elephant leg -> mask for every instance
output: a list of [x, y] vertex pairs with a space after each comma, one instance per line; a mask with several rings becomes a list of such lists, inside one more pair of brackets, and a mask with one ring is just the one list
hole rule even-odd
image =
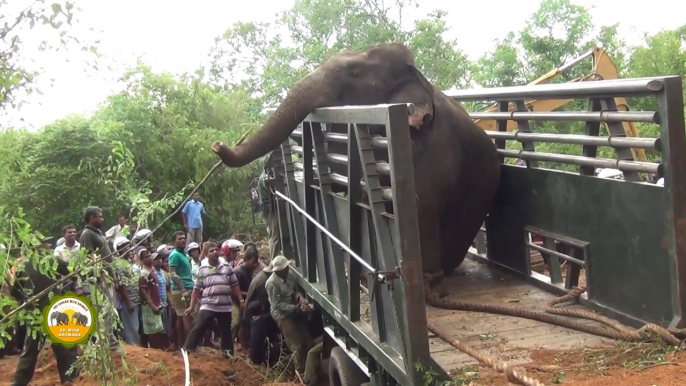
[[441, 256], [440, 223], [440, 218], [437, 213], [437, 208], [426, 205], [418, 205], [420, 242], [421, 246], [422, 268], [425, 273], [434, 273], [441, 270]]
[[453, 273], [456, 268], [463, 262], [470, 246], [477, 234], [486, 216], [482, 208], [465, 205], [458, 205], [446, 208], [443, 213], [443, 217], [441, 223], [441, 267], [446, 275]]

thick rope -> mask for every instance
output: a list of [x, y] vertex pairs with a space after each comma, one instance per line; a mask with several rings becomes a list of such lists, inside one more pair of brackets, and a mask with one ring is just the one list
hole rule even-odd
[[[458, 302], [441, 298], [439, 294], [431, 288], [431, 284], [441, 278], [442, 273], [430, 275], [425, 273], [424, 282], [427, 304], [438, 308], [463, 311], [480, 312], [519, 317], [535, 320], [617, 340], [632, 341], [645, 341], [656, 335], [670, 345], [678, 345], [682, 343], [673, 333], [657, 325], [650, 323], [637, 330], [626, 326], [616, 321], [601, 315], [585, 310], [555, 307], [559, 304], [572, 301], [577, 304], [581, 295], [587, 291], [585, 287], [577, 287], [568, 294], [552, 300], [547, 304], [546, 312], [533, 311], [504, 306]], [[510, 382], [528, 386], [543, 385], [538, 381], [517, 372], [506, 363], [498, 363], [484, 353], [468, 346], [458, 340], [439, 330], [429, 323], [429, 330], [455, 347], [478, 360], [482, 363], [506, 375]], [[613, 328], [612, 330], [585, 324], [575, 321], [561, 318], [555, 315], [569, 316], [597, 321]]]
[[544, 386], [544, 384], [535, 379], [529, 377], [522, 373], [517, 372], [515, 369], [505, 362], [498, 362], [482, 351], [476, 349], [469, 346], [457, 339], [453, 338], [447, 333], [438, 329], [429, 322], [428, 327], [429, 330], [461, 351], [476, 359], [480, 362], [492, 368], [501, 373], [505, 374], [509, 382], [516, 384], [528, 386]]

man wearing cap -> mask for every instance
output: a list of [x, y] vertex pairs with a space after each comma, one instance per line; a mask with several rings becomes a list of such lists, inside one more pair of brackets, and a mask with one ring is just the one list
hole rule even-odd
[[139, 244], [149, 250], [150, 254], [156, 251], [152, 243], [152, 231], [148, 229], [144, 228], [137, 231], [134, 236], [132, 240], [132, 245], [137, 245]]
[[[227, 239], [222, 245], [220, 250], [221, 254], [219, 258], [232, 267], [232, 269], [236, 267], [240, 262], [238, 259], [238, 254], [243, 248], [243, 243], [238, 240], [234, 239]], [[205, 258], [202, 262], [201, 266], [206, 264], [207, 259]]]
[[200, 246], [195, 242], [190, 242], [187, 247], [187, 252], [191, 260], [191, 269], [192, 279], [195, 280], [197, 275], [197, 272], [200, 266]]
[[280, 329], [288, 347], [295, 355], [296, 370], [301, 373], [305, 370], [306, 359], [308, 352], [312, 346], [312, 339], [310, 335], [306, 315], [312, 311], [311, 306], [305, 301], [303, 296], [297, 292], [295, 278], [289, 274], [290, 265], [288, 260], [280, 254], [272, 260], [272, 269], [273, 273], [266, 282], [265, 287], [270, 304], [271, 314]]

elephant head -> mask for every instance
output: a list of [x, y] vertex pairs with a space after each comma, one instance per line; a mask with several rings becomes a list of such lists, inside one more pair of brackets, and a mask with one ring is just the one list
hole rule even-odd
[[232, 149], [220, 142], [213, 143], [213, 150], [228, 167], [241, 167], [277, 148], [314, 109], [325, 107], [352, 105], [371, 105], [389, 103], [414, 103], [416, 110], [409, 118], [409, 125], [419, 130], [429, 125], [434, 116], [434, 88], [416, 68], [412, 52], [402, 44], [388, 44], [369, 47], [361, 52], [344, 51], [332, 57], [293, 86], [286, 97], [273, 114], [255, 135], [242, 144]]

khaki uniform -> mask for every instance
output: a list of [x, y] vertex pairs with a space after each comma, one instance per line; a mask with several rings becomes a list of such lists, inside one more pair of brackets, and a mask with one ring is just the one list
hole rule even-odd
[[296, 369], [302, 373], [305, 369], [306, 360], [308, 353], [312, 346], [312, 340], [308, 326], [308, 322], [304, 315], [296, 310], [296, 302], [297, 296], [295, 288], [295, 279], [291, 274], [284, 280], [275, 273], [270, 276], [265, 285], [270, 304], [270, 312], [281, 332], [288, 347], [295, 355], [295, 361]]

